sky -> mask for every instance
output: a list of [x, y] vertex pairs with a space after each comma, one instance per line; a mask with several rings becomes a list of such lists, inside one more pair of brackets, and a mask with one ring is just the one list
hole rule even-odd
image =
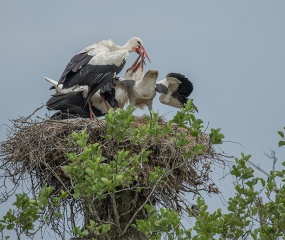
[[[57, 80], [71, 57], [84, 48], [100, 40], [109, 39], [120, 45], [124, 44], [132, 37], [136, 36], [141, 38], [152, 62], [147, 64], [146, 69], [158, 69], [160, 81], [170, 72], [178, 72], [188, 77], [193, 82], [194, 90], [191, 96], [199, 110], [195, 117], [202, 119], [209, 128], [220, 128], [225, 137], [225, 142], [220, 149], [227, 155], [239, 157], [241, 152], [252, 155], [251, 161], [268, 171], [272, 170], [272, 162], [264, 155], [274, 149], [278, 158], [277, 169], [285, 159], [284, 150], [278, 148], [279, 137], [277, 132], [285, 126], [284, 96], [285, 86], [285, 1], [252, 0], [248, 1], [208, 0], [157, 1], [146, 0], [142, 1], [93, 1], [89, 0], [79, 1], [72, 0], [60, 1], [22, 1], [3, 1], [0, 10], [0, 27], [1, 31], [0, 44], [1, 93], [0, 98], [0, 142], [6, 139], [6, 124], [10, 124], [9, 120], [28, 115], [47, 101], [52, 93], [49, 89], [49, 85], [44, 79], [44, 75]], [[154, 110], [167, 119], [171, 119], [178, 109], [160, 104], [157, 97], [154, 102]], [[227, 198], [232, 191], [232, 184], [222, 179], [216, 183]], [[212, 196], [208, 201], [211, 210], [221, 207], [222, 203]], [[219, 179], [224, 173], [214, 168], [214, 178]], [[125, 70], [137, 56], [133, 53], [126, 64]], [[43, 117], [48, 111], [44, 109], [38, 114]], [[148, 112], [139, 110], [135, 114], [140, 115]], [[0, 209], [0, 216], [4, 213]]]

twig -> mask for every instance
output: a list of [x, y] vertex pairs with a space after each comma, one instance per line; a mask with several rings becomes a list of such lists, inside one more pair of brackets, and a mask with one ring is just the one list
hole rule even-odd
[[117, 228], [119, 231], [119, 235], [122, 235], [122, 231], [120, 226], [119, 215], [116, 202], [115, 198], [114, 193], [110, 193], [112, 203], [113, 207], [114, 214], [115, 220], [117, 227]]
[[265, 175], [269, 177], [270, 175], [264, 170], [255, 164], [250, 161], [247, 162], [250, 164], [258, 170], [265, 174]]
[[28, 116], [29, 117], [24, 118], [24, 121], [28, 120], [31, 116], [32, 116], [38, 111], [44, 107], [44, 105], [40, 107], [39, 107], [35, 110], [32, 112], [33, 113]]

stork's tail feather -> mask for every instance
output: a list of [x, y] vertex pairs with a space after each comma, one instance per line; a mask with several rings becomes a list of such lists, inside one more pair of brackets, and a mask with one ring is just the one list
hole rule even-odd
[[62, 91], [62, 87], [58, 85], [58, 82], [54, 80], [47, 77], [44, 77], [46, 81], [52, 84], [53, 86], [50, 87], [49, 90], [54, 89], [56, 89], [57, 92], [61, 92]]
[[53, 85], [55, 87], [58, 83], [58, 82], [54, 80], [47, 77], [44, 77], [46, 81], [47, 81]]

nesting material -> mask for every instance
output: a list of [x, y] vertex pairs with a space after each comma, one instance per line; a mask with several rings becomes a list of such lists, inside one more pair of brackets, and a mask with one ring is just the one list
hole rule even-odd
[[[72, 137], [72, 132], [79, 132], [85, 129], [89, 135], [90, 143], [98, 143], [102, 146], [103, 156], [107, 159], [113, 159], [113, 154], [119, 150], [124, 149], [137, 154], [141, 152], [140, 144], [133, 144], [127, 138], [115, 145], [115, 141], [104, 138], [107, 128], [105, 120], [90, 121], [89, 119], [76, 119], [69, 121], [54, 121], [50, 120], [34, 121], [29, 119], [21, 118], [16, 120], [12, 121], [13, 125], [10, 129], [6, 141], [1, 143], [1, 152], [2, 168], [4, 172], [1, 177], [12, 179], [16, 185], [27, 179], [31, 181], [31, 191], [36, 192], [43, 186], [51, 186], [55, 188], [54, 194], [56, 194], [61, 190], [67, 190], [72, 193], [72, 186], [69, 178], [61, 171], [61, 166], [67, 165], [69, 161], [66, 156], [66, 153], [73, 152], [79, 153], [83, 151], [76, 143]], [[144, 190], [140, 192], [137, 204], [133, 204], [132, 207], [137, 206], [137, 209], [147, 198], [149, 203], [156, 204], [176, 210], [186, 210], [187, 201], [184, 194], [188, 192], [198, 194], [202, 191], [209, 193], [219, 193], [219, 190], [211, 180], [210, 176], [212, 164], [224, 164], [219, 154], [215, 152], [210, 142], [207, 134], [202, 133], [197, 137], [192, 137], [187, 129], [173, 125], [171, 133], [160, 137], [151, 139], [147, 144], [147, 148], [152, 151], [149, 157], [149, 161], [142, 164], [139, 175], [139, 180], [134, 182], [134, 187], [139, 186]], [[153, 186], [147, 181], [149, 172], [154, 170], [156, 166], [166, 169], [167, 173], [162, 180], [160, 184], [156, 185], [153, 192]], [[184, 153], [188, 151], [190, 147], [196, 145], [205, 145], [205, 150], [203, 154], [194, 156], [190, 158], [184, 157]], [[177, 147], [174, 141], [182, 133], [190, 143], [184, 148]], [[147, 124], [147, 119], [143, 116], [137, 117], [133, 125], [136, 127]], [[166, 120], [160, 119], [158, 124], [162, 126], [166, 124]], [[103, 204], [98, 202], [99, 212]], [[101, 216], [110, 220], [110, 216]]]

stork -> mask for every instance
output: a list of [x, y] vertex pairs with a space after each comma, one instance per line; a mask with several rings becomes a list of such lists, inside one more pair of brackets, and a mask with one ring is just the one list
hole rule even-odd
[[[51, 116], [52, 119], [65, 119], [77, 117], [87, 118], [90, 117], [89, 110], [84, 104], [86, 98], [88, 93], [88, 86], [79, 86], [72, 88], [62, 89], [62, 86], [56, 81], [49, 78], [45, 77], [46, 80], [53, 85], [50, 89], [56, 89], [56, 93], [47, 101], [46, 105], [49, 110], [60, 110]], [[91, 96], [90, 100], [92, 104], [92, 113], [97, 117], [104, 116], [108, 112], [109, 108], [113, 107], [114, 108], [118, 107], [123, 108], [127, 101], [127, 96], [125, 91], [119, 88], [119, 79], [115, 78], [103, 86], [111, 90], [115, 89], [115, 95], [110, 97], [104, 93], [104, 97], [106, 100], [106, 102], [103, 101], [102, 97], [101, 89]], [[122, 91], [117, 91], [117, 89]]]
[[[145, 106], [147, 106], [151, 116], [151, 112], [153, 108], [152, 105], [153, 100], [156, 94], [155, 85], [156, 87], [156, 82], [158, 75], [158, 71], [156, 70], [151, 70], [147, 71], [145, 75], [143, 75], [143, 70], [144, 58], [142, 55], [142, 58], [140, 62], [135, 67], [134, 65], [126, 71], [125, 76], [125, 80], [121, 80], [121, 84], [127, 88], [127, 93], [130, 104], [131, 104], [139, 108], [144, 109]], [[133, 78], [133, 76], [135, 71], [137, 71], [135, 78], [135, 80], [126, 78]]]
[[[87, 94], [84, 103], [83, 107], [84, 109], [88, 102], [90, 117], [92, 120], [92, 104], [90, 99], [99, 89], [103, 88], [102, 92], [107, 93], [111, 88], [104, 86], [114, 79], [124, 66], [130, 52], [136, 52], [142, 57], [145, 55], [150, 62], [150, 60], [146, 51], [140, 38], [134, 37], [129, 40], [125, 45], [121, 46], [117, 45], [111, 40], [104, 40], [96, 43], [84, 49], [73, 57], [71, 59], [64, 70], [58, 82], [58, 86], [61, 86], [62, 90], [73, 88], [77, 86], [88, 86]], [[107, 106], [104, 96], [101, 96], [106, 105]]]
[[[85, 106], [84, 108], [84, 101], [86, 96], [88, 92], [88, 86], [81, 86], [75, 90], [63, 93], [64, 92], [57, 92], [47, 101], [46, 105], [49, 110], [60, 110], [52, 115], [50, 119], [62, 119], [60, 120], [78, 117], [85, 118], [89, 118], [90, 116], [89, 107]], [[104, 109], [106, 109], [105, 105], [102, 100], [100, 94], [96, 93], [89, 99], [93, 102], [97, 102], [96, 106], [92, 106], [92, 113], [97, 117], [105, 115]]]
[[[161, 103], [168, 105], [173, 107], [180, 108], [187, 102], [188, 98], [188, 96], [192, 93], [193, 89], [193, 85], [191, 81], [188, 78], [181, 74], [177, 73], [170, 73], [168, 74], [167, 74], [166, 78], [162, 80], [157, 82], [156, 88], [158, 91], [163, 87], [167, 87], [168, 91], [165, 93], [161, 92], [159, 99]], [[196, 106], [192, 103], [196, 111], [198, 112], [198, 110]]]

